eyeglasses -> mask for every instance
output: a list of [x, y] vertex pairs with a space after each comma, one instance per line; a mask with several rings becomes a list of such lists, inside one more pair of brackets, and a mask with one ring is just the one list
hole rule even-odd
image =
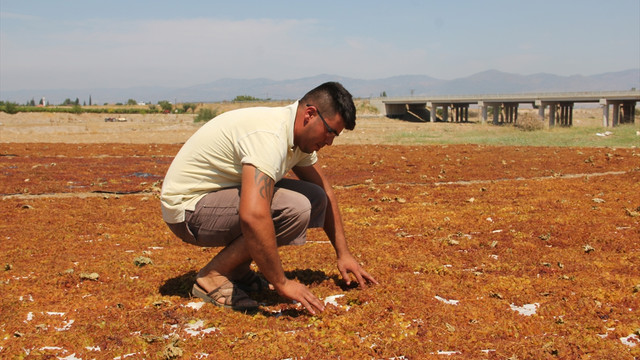
[[321, 114], [319, 110], [316, 106], [308, 104], [305, 105], [309, 107], [313, 107], [317, 110], [316, 111], [323, 123], [326, 128], [327, 132], [337, 137], [339, 136], [339, 133], [334, 129], [330, 127], [324, 118]]

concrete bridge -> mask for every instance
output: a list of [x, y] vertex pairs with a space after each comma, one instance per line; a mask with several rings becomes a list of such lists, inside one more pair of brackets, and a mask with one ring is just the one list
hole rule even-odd
[[640, 91], [633, 90], [629, 91], [585, 92], [512, 94], [498, 95], [474, 95], [386, 98], [380, 98], [372, 101], [387, 117], [399, 117], [410, 113], [427, 121], [435, 122], [437, 109], [442, 108], [442, 121], [448, 121], [449, 113], [452, 109], [452, 121], [459, 122], [468, 122], [468, 110], [470, 105], [477, 105], [481, 110], [481, 118], [483, 123], [488, 121], [488, 109], [492, 108], [493, 118], [491, 123], [496, 124], [517, 122], [519, 104], [530, 104], [538, 109], [538, 115], [541, 120], [545, 120], [545, 112], [549, 113], [547, 117], [550, 128], [556, 125], [565, 126], [571, 126], [573, 122], [573, 108], [575, 103], [599, 103], [603, 109], [603, 126], [608, 127], [628, 123], [635, 123], [635, 107], [640, 98]]

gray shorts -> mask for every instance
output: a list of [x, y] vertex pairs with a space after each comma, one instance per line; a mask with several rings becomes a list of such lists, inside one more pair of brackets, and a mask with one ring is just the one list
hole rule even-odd
[[[275, 186], [271, 209], [278, 246], [289, 245], [300, 245], [306, 243], [306, 229], [316, 227], [323, 227], [327, 202], [326, 194], [322, 188], [310, 182], [290, 179], [281, 179]], [[185, 220], [188, 231], [175, 231], [180, 227], [184, 228], [184, 224], [169, 224], [173, 232], [184, 241], [196, 245], [206, 247], [216, 247], [225, 246], [242, 235], [238, 212], [240, 196], [240, 187], [225, 189], [210, 193], [205, 196], [197, 203], [194, 211], [186, 211]]]

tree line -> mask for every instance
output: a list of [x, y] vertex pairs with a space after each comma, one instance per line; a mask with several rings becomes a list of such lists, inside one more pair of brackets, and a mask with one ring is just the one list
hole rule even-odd
[[[217, 109], [212, 109], [193, 103], [183, 103], [179, 105], [173, 104], [169, 101], [165, 100], [158, 101], [157, 104], [147, 103], [141, 103], [134, 99], [128, 99], [125, 103], [105, 104], [101, 106], [94, 104], [90, 95], [88, 105], [85, 101], [81, 104], [78, 98], [74, 100], [68, 98], [58, 105], [52, 105], [47, 103], [44, 98], [36, 103], [35, 99], [31, 99], [24, 104], [19, 104], [15, 102], [5, 101], [0, 101], [0, 112], [4, 112], [8, 114], [15, 114], [21, 112], [47, 112], [54, 113], [58, 112], [79, 114], [83, 113], [130, 114], [143, 114], [166, 113], [186, 114], [190, 113], [195, 115], [194, 122], [206, 122], [216, 117], [219, 113]], [[245, 102], [268, 101], [272, 99], [262, 99], [247, 95], [238, 95], [231, 101], [236, 102]]]
[[8, 101], [0, 101], [0, 111], [10, 114], [15, 114], [21, 112], [53, 112], [76, 113], [110, 113], [114, 112], [133, 114], [137, 113], [141, 114], [150, 113], [182, 113], [195, 112], [197, 104], [187, 103], [183, 104], [179, 107], [166, 100], [160, 101], [156, 104], [145, 104], [147, 107], [141, 107], [138, 102], [133, 99], [129, 99], [125, 104], [119, 103], [113, 105], [119, 108], [115, 109], [109, 104], [105, 104], [102, 107], [84, 103], [81, 105], [79, 99], [72, 100], [68, 98], [58, 105], [54, 105], [46, 104], [42, 99], [38, 104], [32, 99], [24, 104]]

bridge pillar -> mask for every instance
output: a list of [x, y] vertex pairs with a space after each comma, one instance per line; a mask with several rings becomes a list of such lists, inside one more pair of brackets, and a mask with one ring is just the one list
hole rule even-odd
[[613, 127], [618, 126], [619, 122], [620, 104], [618, 103], [613, 103], [612, 112], [612, 125]]
[[542, 120], [544, 120], [544, 114], [546, 106], [549, 106], [549, 128], [553, 127], [557, 124], [561, 126], [572, 126], [573, 122], [573, 110], [574, 102], [543, 102], [538, 100], [534, 104], [539, 107], [538, 113], [538, 117]]
[[517, 120], [518, 108], [518, 104], [516, 103], [504, 103], [503, 106], [502, 122], [505, 123], [515, 123]]
[[444, 108], [444, 105], [439, 103], [427, 102], [426, 106], [431, 108], [430, 109], [430, 122], [436, 122], [437, 120], [437, 110], [439, 107], [443, 107], [443, 121], [446, 121], [447, 117], [447, 110], [445, 106]]
[[501, 112], [501, 104], [494, 104], [493, 107], [493, 119], [492, 123], [495, 125], [498, 125], [499, 123], [499, 119]]
[[484, 124], [487, 122], [488, 112], [488, 106], [484, 105], [481, 105], [481, 123]]
[[609, 127], [609, 105], [605, 100], [604, 104], [601, 99], [601, 101], [603, 112], [603, 121], [602, 126], [605, 127]]
[[558, 104], [560, 108], [559, 121], [558, 121], [561, 126], [565, 126], [567, 127], [572, 126], [572, 122], [573, 118], [572, 119], [573, 106], [574, 104], [570, 102], [563, 102]]
[[468, 111], [469, 105], [467, 104], [455, 104], [453, 106], [455, 114], [455, 122], [468, 122]]
[[498, 122], [499, 116], [501, 109], [501, 103], [494, 103], [480, 100], [482, 101], [478, 101], [478, 105], [480, 106], [481, 110], [481, 120], [483, 124], [487, 122], [489, 113], [488, 109], [490, 107], [492, 108], [493, 118], [492, 123], [497, 126]]
[[[635, 107], [636, 101], [614, 101], [606, 99], [601, 99], [600, 103], [603, 109], [603, 120], [602, 127], [614, 127], [620, 124], [630, 124], [635, 123]], [[610, 105], [612, 110], [610, 116]]]
[[437, 108], [441, 107], [442, 109], [442, 121], [447, 122], [449, 117], [449, 110], [450, 104], [444, 103], [438, 103], [428, 102], [427, 105], [431, 107], [431, 111], [432, 115], [431, 117], [432, 121], [436, 120], [435, 114], [437, 110]]
[[540, 100], [535, 100], [534, 105], [538, 107], [538, 119], [544, 122], [545, 118], [545, 110], [548, 105], [549, 107], [549, 127], [553, 127], [553, 122], [554, 116], [552, 107], [553, 103], [544, 102]]
[[628, 102], [630, 101], [624, 101], [621, 106], [622, 114], [620, 121], [621, 124], [631, 124], [635, 123], [635, 108], [636, 102], [634, 101]]
[[555, 121], [557, 104], [555, 103], [550, 103], [549, 106], [549, 126], [550, 128], [555, 126]]
[[544, 121], [545, 107], [546, 105], [541, 102], [537, 101], [536, 102], [536, 106], [538, 106], [538, 116], [539, 120]]

